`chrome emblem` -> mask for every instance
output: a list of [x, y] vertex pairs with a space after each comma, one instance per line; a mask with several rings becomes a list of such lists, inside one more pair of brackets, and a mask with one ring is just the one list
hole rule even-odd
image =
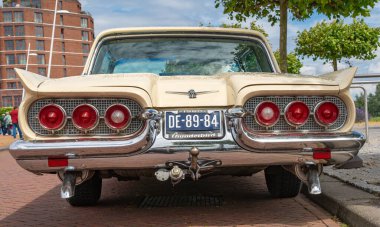
[[216, 93], [220, 91], [216, 90], [208, 91], [201, 91], [197, 92], [193, 89], [191, 89], [187, 92], [171, 91], [166, 91], [167, 94], [171, 94], [186, 95], [191, 99], [193, 99], [197, 98], [197, 95], [208, 94], [212, 93]]
[[192, 89], [188, 91], [188, 95], [190, 99], [192, 99], [196, 98], [197, 94], [195, 91], [195, 90]]

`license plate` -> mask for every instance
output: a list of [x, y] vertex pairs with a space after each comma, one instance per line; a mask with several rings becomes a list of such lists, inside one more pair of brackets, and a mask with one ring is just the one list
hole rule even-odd
[[188, 132], [195, 131], [193, 132], [202, 131], [220, 131], [222, 126], [221, 125], [221, 116], [220, 111], [214, 111], [210, 112], [166, 112], [165, 118], [166, 126], [166, 132]]

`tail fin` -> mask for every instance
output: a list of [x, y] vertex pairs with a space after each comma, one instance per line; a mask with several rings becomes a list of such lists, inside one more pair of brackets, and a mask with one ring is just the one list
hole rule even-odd
[[349, 68], [337, 71], [330, 73], [325, 74], [320, 76], [321, 78], [334, 81], [338, 84], [341, 91], [349, 89], [351, 85], [353, 79], [357, 71], [357, 67], [352, 67], [350, 68]]
[[15, 67], [15, 71], [20, 78], [23, 86], [25, 90], [29, 91], [29, 92], [33, 93], [37, 92], [39, 85], [43, 83], [44, 81], [48, 80], [48, 78], [44, 76], [39, 75], [28, 71], [16, 68]]

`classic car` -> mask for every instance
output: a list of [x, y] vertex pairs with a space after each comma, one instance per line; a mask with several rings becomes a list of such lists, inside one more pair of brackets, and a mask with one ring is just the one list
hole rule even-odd
[[272, 196], [279, 198], [297, 196], [302, 183], [308, 186], [310, 194], [321, 194], [319, 176], [324, 165], [341, 165], [356, 156], [366, 140], [365, 135], [352, 130], [355, 119], [355, 105], [348, 91], [357, 68], [351, 68], [319, 76], [305, 76], [281, 73], [266, 38], [259, 32], [241, 29], [173, 27], [159, 28], [133, 28], [108, 30], [98, 35], [93, 45], [82, 75], [56, 79], [52, 79], [16, 68], [26, 92], [20, 107], [19, 121], [26, 138], [15, 142], [10, 146], [10, 152], [21, 167], [36, 174], [47, 174], [56, 173], [62, 181], [61, 196], [74, 206], [95, 205], [101, 196], [102, 179], [115, 177], [121, 180], [134, 180], [143, 177], [154, 177], [161, 181], [167, 181], [175, 185], [186, 179], [195, 181], [209, 176], [220, 175], [249, 176], [264, 170], [267, 187]]

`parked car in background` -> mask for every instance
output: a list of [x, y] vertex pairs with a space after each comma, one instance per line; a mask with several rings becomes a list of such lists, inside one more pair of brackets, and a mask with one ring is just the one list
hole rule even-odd
[[342, 164], [356, 156], [366, 140], [365, 136], [352, 130], [355, 119], [355, 105], [348, 91], [357, 68], [351, 68], [316, 77], [286, 74], [281, 74], [270, 47], [264, 36], [258, 32], [238, 29], [210, 28], [172, 28], [136, 28], [108, 30], [98, 35], [90, 53], [83, 75], [58, 79], [52, 79], [19, 69], [15, 69], [25, 87], [25, 96], [20, 107], [19, 123], [24, 133], [24, 140], [13, 143], [9, 150], [20, 166], [36, 174], [57, 173], [62, 182], [61, 196], [74, 206], [95, 204], [100, 197], [103, 178], [115, 177], [121, 180], [137, 179], [143, 176], [155, 177], [160, 181], [168, 181], [175, 185], [186, 179], [199, 180], [206, 176], [219, 175], [247, 176], [264, 170], [268, 191], [275, 197], [293, 197], [299, 193], [301, 181], [308, 185], [310, 193], [318, 195], [321, 191], [319, 176], [324, 165]]

